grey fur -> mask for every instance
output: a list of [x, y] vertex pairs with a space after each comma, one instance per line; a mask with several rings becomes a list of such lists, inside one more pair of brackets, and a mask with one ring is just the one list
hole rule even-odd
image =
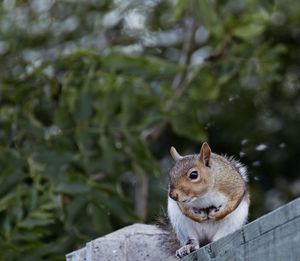
[[175, 251], [180, 248], [180, 243], [176, 236], [176, 234], [171, 225], [169, 219], [167, 215], [165, 213], [165, 215], [159, 218], [156, 223], [156, 226], [161, 229], [167, 232], [167, 233], [163, 235], [158, 244], [163, 250], [166, 253], [171, 256], [174, 256]]
[[241, 176], [245, 182], [248, 182], [248, 180], [247, 167], [233, 156], [221, 155], [232, 164], [235, 169]]

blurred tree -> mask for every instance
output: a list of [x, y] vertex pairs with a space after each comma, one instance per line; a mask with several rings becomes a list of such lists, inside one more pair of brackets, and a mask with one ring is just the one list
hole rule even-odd
[[255, 218], [300, 194], [299, 161], [300, 89], [300, 2], [288, 0], [265, 1], [155, 0], [139, 1], [135, 0], [109, 1], [4, 0], [0, 5], [0, 167], [0, 238], [1, 260], [63, 260], [65, 254], [89, 240], [136, 221], [153, 221], [166, 201], [166, 172], [172, 163], [168, 154], [169, 146], [174, 145], [183, 153], [197, 152], [202, 141], [208, 140], [216, 152], [237, 155], [249, 166], [252, 197], [251, 217]]

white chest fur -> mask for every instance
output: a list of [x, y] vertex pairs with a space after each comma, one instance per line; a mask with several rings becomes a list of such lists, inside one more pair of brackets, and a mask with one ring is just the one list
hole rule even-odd
[[224, 195], [218, 192], [208, 192], [203, 196], [199, 198], [197, 198], [191, 202], [187, 204], [187, 205], [191, 207], [206, 208], [213, 206], [217, 207], [224, 206], [225, 206], [228, 200], [227, 199]]
[[[242, 227], [242, 225], [246, 222], [248, 214], [248, 202], [246, 196], [234, 211], [223, 219], [217, 222], [210, 222], [198, 223], [194, 221], [183, 215], [176, 201], [175, 201], [168, 197], [168, 215], [173, 228], [175, 230], [176, 234], [182, 245], [186, 243], [187, 240], [192, 239], [198, 240], [200, 244], [205, 241], [214, 241], [233, 232]], [[217, 206], [226, 204], [227, 200], [226, 198], [220, 194], [210, 195], [206, 194], [208, 195], [195, 200], [189, 204], [194, 207], [204, 208], [212, 206]]]

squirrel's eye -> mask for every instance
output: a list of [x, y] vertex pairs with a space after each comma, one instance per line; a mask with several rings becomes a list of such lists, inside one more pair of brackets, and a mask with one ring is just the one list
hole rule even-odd
[[193, 171], [189, 174], [189, 178], [192, 180], [194, 180], [198, 178], [198, 172], [197, 171]]

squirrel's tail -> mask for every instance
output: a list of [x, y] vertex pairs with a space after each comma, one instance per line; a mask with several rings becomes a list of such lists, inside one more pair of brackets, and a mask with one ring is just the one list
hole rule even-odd
[[164, 231], [166, 233], [163, 233], [161, 238], [159, 244], [163, 249], [163, 251], [171, 256], [174, 256], [176, 252], [180, 247], [180, 243], [178, 239], [177, 238], [176, 234], [171, 225], [168, 217], [166, 214], [157, 219], [156, 226], [160, 229]]

